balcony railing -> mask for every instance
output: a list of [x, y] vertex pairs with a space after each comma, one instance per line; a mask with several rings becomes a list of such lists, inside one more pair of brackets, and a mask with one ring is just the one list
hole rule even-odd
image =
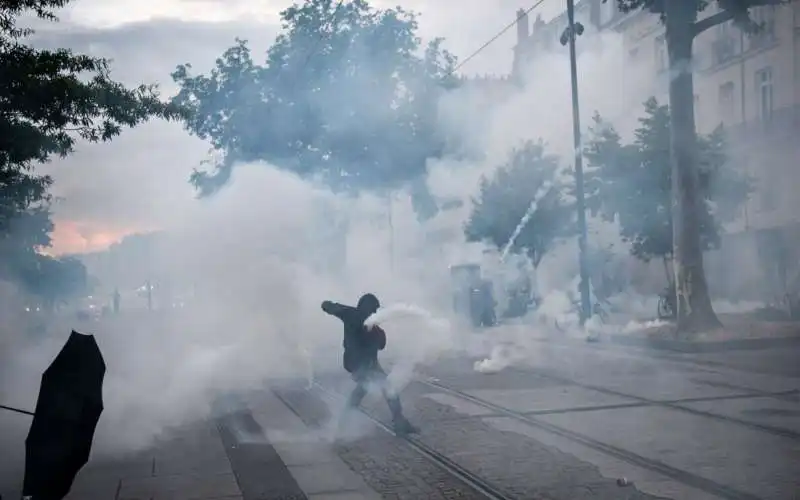
[[725, 127], [729, 142], [734, 148], [739, 147], [744, 148], [748, 147], [748, 141], [753, 139], [758, 140], [768, 137], [777, 137], [784, 136], [788, 138], [796, 137], [800, 126], [800, 103], [773, 109], [769, 121], [765, 121], [757, 117], [753, 117], [746, 122], [729, 125]]
[[777, 40], [775, 35], [774, 28], [766, 27], [748, 36], [748, 50], [757, 50], [774, 44]]

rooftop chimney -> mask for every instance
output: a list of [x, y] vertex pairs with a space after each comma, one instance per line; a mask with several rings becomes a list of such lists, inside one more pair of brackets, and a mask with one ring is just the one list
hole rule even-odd
[[529, 30], [528, 15], [524, 9], [519, 9], [517, 12], [517, 19], [516, 23], [517, 27], [517, 35], [518, 43], [522, 44], [529, 36]]

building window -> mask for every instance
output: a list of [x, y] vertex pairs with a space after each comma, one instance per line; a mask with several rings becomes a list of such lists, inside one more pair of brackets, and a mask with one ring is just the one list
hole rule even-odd
[[730, 28], [732, 22], [728, 22], [718, 25], [715, 39], [712, 43], [713, 59], [713, 65], [719, 65], [734, 59], [738, 54], [738, 48], [739, 44], [736, 41]]
[[717, 32], [717, 38], [723, 38], [727, 36], [730, 36], [731, 32], [732, 21], [726, 21], [718, 24], [716, 28]]
[[757, 97], [759, 116], [763, 123], [767, 123], [771, 121], [773, 115], [774, 107], [773, 73], [772, 68], [768, 67], [756, 72], [756, 85]]
[[751, 9], [751, 19], [759, 26], [758, 31], [749, 35], [749, 47], [752, 49], [758, 49], [768, 45], [775, 41], [775, 19], [776, 15], [775, 6], [762, 6]]
[[725, 123], [729, 123], [733, 121], [734, 113], [734, 103], [735, 105], [734, 94], [735, 88], [734, 83], [729, 81], [719, 86], [719, 114], [724, 124]]
[[667, 48], [665, 36], [660, 36], [655, 39], [655, 56], [656, 70], [660, 72], [668, 69], [669, 65]]

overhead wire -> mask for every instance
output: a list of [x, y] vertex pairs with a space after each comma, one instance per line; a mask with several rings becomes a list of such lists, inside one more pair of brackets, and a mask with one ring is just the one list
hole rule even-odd
[[[501, 37], [509, 30], [517, 24], [517, 19], [508, 24], [477, 49], [464, 59], [448, 72], [447, 76], [450, 76], [467, 63], [473, 59], [497, 40]], [[541, 5], [546, 0], [539, 0], [527, 9], [523, 11], [526, 16]]]
[[[469, 62], [491, 45], [518, 23], [516, 19], [504, 27], [468, 56], [462, 60], [448, 72], [446, 76], [450, 76]], [[316, 37], [316, 42], [309, 52], [300, 69], [301, 74], [313, 56], [319, 48], [323, 40], [327, 38], [324, 33], [320, 33], [320, 36]], [[524, 15], [529, 14], [543, 4], [545, 0], [538, 0], [531, 6], [523, 11]], [[345, 0], [339, 0], [336, 5], [332, 14], [331, 22], [335, 23], [337, 15]]]

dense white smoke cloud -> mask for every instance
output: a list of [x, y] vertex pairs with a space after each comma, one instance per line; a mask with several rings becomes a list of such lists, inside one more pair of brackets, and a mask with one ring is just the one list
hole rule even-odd
[[[309, 377], [313, 371], [340, 369], [341, 324], [320, 310], [320, 301], [329, 299], [353, 304], [362, 292], [374, 292], [386, 306], [399, 303], [415, 304], [443, 322], [451, 315], [448, 265], [485, 258], [480, 245], [466, 245], [460, 231], [480, 176], [490, 172], [520, 140], [542, 138], [568, 163], [572, 147], [568, 60], [565, 52], [544, 55], [531, 63], [528, 86], [521, 90], [497, 82], [505, 96], [498, 105], [484, 98], [481, 117], [475, 117], [475, 89], [459, 90], [448, 96], [442, 107], [443, 122], [453, 127], [447, 131], [487, 153], [484, 162], [474, 164], [447, 158], [432, 163], [428, 184], [435, 195], [458, 198], [466, 202], [461, 209], [445, 212], [424, 225], [416, 220], [407, 193], [395, 193], [391, 206], [391, 228], [386, 198], [369, 195], [348, 199], [268, 165], [238, 166], [230, 185], [211, 198], [186, 204], [186, 184], [160, 185], [160, 198], [153, 203], [165, 235], [150, 255], [132, 255], [116, 265], [158, 283], [169, 283], [174, 292], [192, 287], [195, 298], [180, 312], [147, 314], [130, 310], [135, 299], [125, 299], [122, 317], [87, 326], [96, 335], [108, 361], [106, 411], [99, 431], [98, 448], [110, 450], [138, 448], [167, 428], [206, 415], [217, 395], [260, 387], [266, 379]], [[461, 346], [459, 329], [417, 315], [387, 322], [388, 354], [397, 364], [396, 383], [407, 380], [416, 364]], [[621, 60], [618, 38], [604, 35], [602, 41], [580, 55], [584, 123], [596, 109], [620, 120], [635, 117], [637, 105], [626, 115], [621, 110], [631, 97], [622, 95], [617, 82]], [[575, 274], [578, 255], [569, 241], [544, 262], [539, 271], [543, 294], [570, 286]], [[61, 339], [21, 347], [12, 370], [34, 374], [43, 369]], [[37, 378], [28, 378], [32, 383], [4, 383], [4, 394], [20, 404], [31, 404]], [[336, 231], [328, 238], [320, 236], [336, 220], [347, 221], [346, 256], [342, 261]], [[179, 202], [168, 211], [170, 191]]]
[[[349, 199], [265, 164], [239, 165], [229, 186], [210, 199], [187, 201], [186, 177], [173, 173], [161, 180], [152, 203], [137, 203], [138, 213], [158, 222], [165, 235], [150, 255], [130, 254], [98, 277], [108, 291], [122, 273], [170, 285], [176, 295], [192, 290], [193, 296], [182, 309], [147, 314], [133, 298], [123, 300], [121, 317], [76, 326], [96, 335], [109, 365], [105, 388], [106, 410], [98, 431], [97, 448], [101, 453], [143, 448], [168, 428], [206, 416], [220, 395], [262, 387], [265, 381], [292, 378], [310, 379], [314, 373], [340, 369], [341, 325], [320, 310], [320, 301], [328, 299], [353, 304], [363, 292], [376, 293], [384, 305], [413, 304], [426, 312], [386, 321], [388, 348], [384, 355], [395, 363], [393, 379], [399, 386], [409, 379], [416, 364], [464, 347], [466, 330], [451, 318], [449, 264], [480, 261], [489, 269], [497, 268], [497, 252], [485, 254], [482, 244], [465, 244], [461, 230], [481, 175], [489, 174], [521, 140], [542, 138], [568, 168], [574, 151], [567, 49], [539, 55], [528, 67], [526, 87], [519, 89], [497, 81], [492, 91], [503, 98], [487, 98], [482, 88], [468, 86], [445, 97], [441, 110], [445, 132], [486, 155], [483, 161], [474, 163], [451, 157], [430, 162], [428, 185], [435, 196], [464, 200], [462, 207], [445, 212], [423, 225], [415, 218], [407, 192], [393, 194], [390, 217], [386, 196], [368, 195]], [[625, 133], [631, 130], [655, 84], [651, 68], [627, 66], [620, 36], [612, 34], [586, 36], [578, 61], [582, 120], [585, 128], [597, 110]], [[1, 368], [0, 395], [10, 403], [32, 407], [39, 376], [63, 341], [72, 324], [68, 321], [57, 324], [57, 337], [42, 341], [11, 342], [16, 356]], [[568, 292], [574, 290], [577, 271], [577, 244], [572, 240], [564, 242], [543, 260], [536, 274], [536, 290], [544, 299], [539, 316], [558, 319], [571, 315]], [[515, 329], [509, 346], [494, 347], [497, 360], [475, 367], [486, 372], [514, 363], [520, 352], [512, 346], [553, 325], [547, 321]], [[595, 246], [612, 244], [617, 255], [628, 252], [618, 240], [617, 228], [594, 222], [591, 238]], [[187, 157], [201, 157], [206, 146], [186, 140]], [[114, 184], [112, 189], [125, 193], [125, 184]], [[162, 296], [160, 308], [171, 302]], [[115, 200], [106, 200], [112, 213]]]

